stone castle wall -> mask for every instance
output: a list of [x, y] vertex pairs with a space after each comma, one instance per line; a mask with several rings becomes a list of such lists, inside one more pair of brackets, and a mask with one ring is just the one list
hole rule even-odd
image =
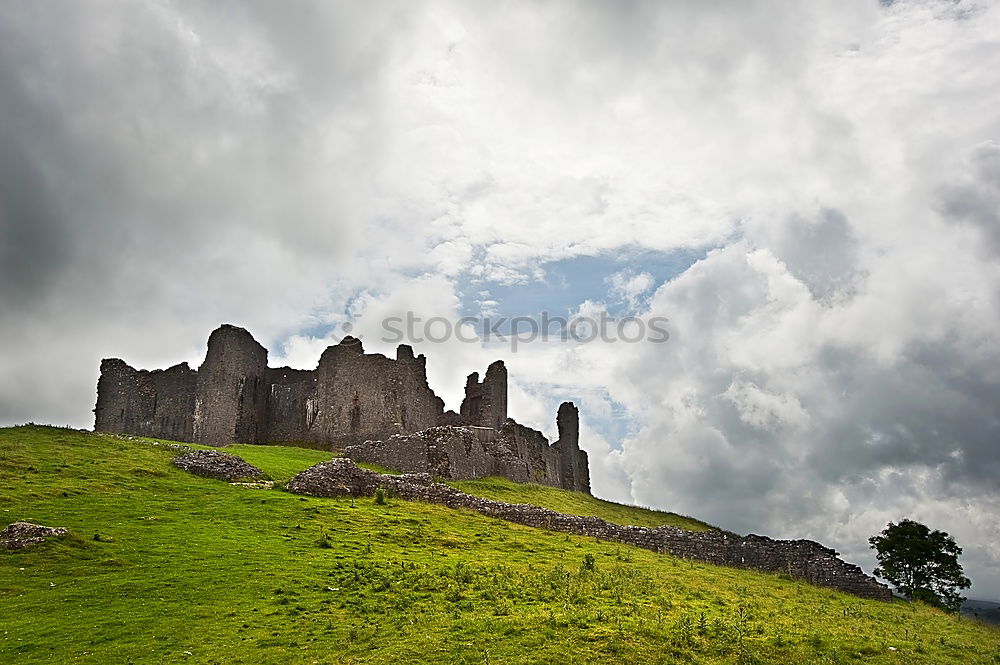
[[193, 439], [199, 443], [216, 444], [257, 441], [266, 436], [266, 397], [267, 351], [243, 329], [224, 325], [212, 333], [209, 339], [207, 356], [197, 373], [193, 430]]
[[184, 363], [172, 367], [166, 370], [147, 371], [134, 369], [118, 359], [102, 360], [98, 392], [105, 397], [100, 402], [96, 429], [106, 431], [186, 441], [193, 441], [194, 409], [197, 373]]
[[[183, 364], [157, 371], [136, 370], [117, 358], [102, 361], [94, 430], [208, 444], [308, 442], [352, 450], [357, 457], [402, 471], [424, 471], [458, 479], [494, 475], [590, 492], [586, 453], [579, 448], [576, 408], [568, 403], [559, 409], [559, 442], [552, 444], [541, 434], [507, 418], [507, 371], [501, 360], [490, 365], [481, 383], [476, 372], [469, 376], [460, 412], [444, 411], [444, 403], [427, 384], [425, 356], [414, 356], [411, 346], [399, 345], [395, 359], [364, 352], [361, 341], [350, 336], [324, 351], [314, 371], [267, 367], [267, 350], [242, 328], [224, 324], [210, 335], [205, 360], [196, 371]], [[449, 432], [447, 425], [463, 430]]]
[[694, 532], [666, 526], [651, 528], [613, 524], [599, 518], [567, 515], [528, 504], [514, 504], [472, 496], [446, 485], [433, 482], [427, 473], [397, 476], [380, 474], [360, 468], [350, 459], [340, 458], [316, 465], [300, 473], [288, 483], [287, 489], [294, 493], [322, 497], [371, 496], [381, 487], [401, 499], [422, 501], [471, 510], [489, 516], [533, 527], [609, 540], [717, 565], [785, 573], [817, 585], [831, 588], [865, 598], [887, 601], [893, 599], [890, 590], [856, 566], [840, 559], [835, 551], [810, 540], [778, 540], [756, 535], [741, 536], [719, 531]]
[[474, 372], [468, 376], [465, 391], [465, 397], [460, 408], [460, 414], [463, 421], [470, 424], [499, 430], [505, 423], [507, 416], [507, 371], [502, 361], [496, 361], [489, 366], [482, 382], [478, 381], [478, 373]]
[[[491, 428], [447, 425], [429, 428], [413, 434], [394, 435], [384, 440], [369, 441], [345, 448], [344, 455], [358, 462], [371, 463], [409, 473], [424, 473], [447, 479], [468, 479], [492, 476], [500, 476], [519, 482], [528, 482], [581, 491], [590, 493], [588, 473], [586, 482], [574, 482], [579, 470], [566, 473], [561, 465], [563, 459], [572, 458], [579, 469], [581, 458], [586, 465], [586, 452], [571, 448], [576, 443], [566, 440], [550, 445], [542, 434], [508, 419], [499, 433]], [[563, 446], [570, 451], [568, 457], [563, 451]]]
[[395, 434], [417, 431], [436, 426], [444, 410], [443, 401], [429, 388], [426, 378], [426, 360], [424, 356], [415, 357], [410, 346], [399, 345], [395, 361], [377, 354], [364, 354], [360, 340], [346, 338], [340, 345], [329, 347], [322, 355], [317, 372], [317, 417], [316, 430], [319, 440], [341, 447], [366, 439], [383, 439]]
[[305, 440], [307, 433], [315, 431], [318, 414], [316, 395], [316, 371], [296, 370], [285, 368], [268, 368], [267, 378], [270, 388], [267, 400], [268, 407], [267, 418], [267, 440], [273, 442], [292, 442], [298, 440]]

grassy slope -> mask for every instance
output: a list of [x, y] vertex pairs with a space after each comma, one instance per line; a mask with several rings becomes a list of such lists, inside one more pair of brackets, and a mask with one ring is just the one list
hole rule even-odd
[[487, 478], [476, 480], [451, 482], [453, 486], [467, 493], [497, 500], [515, 503], [528, 503], [568, 514], [586, 516], [597, 516], [613, 523], [652, 527], [668, 525], [692, 531], [703, 531], [715, 528], [703, 522], [672, 513], [625, 505], [599, 499], [582, 494], [534, 484], [519, 484], [503, 478]]
[[[320, 462], [330, 459], [332, 455], [328, 452], [297, 447], [271, 446], [266, 446], [242, 444], [234, 444], [224, 448], [225, 452], [240, 456], [251, 464], [263, 470], [269, 478], [279, 482], [285, 482], [301, 471]], [[207, 448], [207, 446], [191, 446], [199, 448]]]
[[[240, 488], [186, 474], [170, 466], [173, 450], [55, 428], [0, 429], [0, 522], [24, 519], [70, 528], [75, 536], [27, 550], [0, 553], [0, 663], [391, 663], [702, 662], [706, 663], [781, 662], [982, 663], [1000, 663], [1000, 632], [920, 605], [866, 601], [770, 575], [695, 564], [637, 549], [521, 527], [477, 515], [419, 503], [312, 499], [277, 491]], [[300, 449], [237, 448], [238, 452], [280, 481], [324, 456]], [[596, 561], [596, 572], [580, 570], [588, 554]]]

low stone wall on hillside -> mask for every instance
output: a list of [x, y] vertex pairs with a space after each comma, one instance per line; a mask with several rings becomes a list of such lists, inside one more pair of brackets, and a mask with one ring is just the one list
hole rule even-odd
[[287, 489], [294, 493], [321, 497], [372, 496], [380, 487], [402, 499], [422, 501], [472, 510], [485, 515], [529, 526], [614, 541], [718, 565], [784, 573], [811, 583], [866, 598], [888, 601], [892, 599], [890, 590], [856, 566], [840, 560], [835, 551], [810, 540], [778, 540], [756, 535], [742, 537], [718, 531], [695, 532], [667, 526], [652, 528], [612, 524], [600, 518], [573, 516], [527, 504], [514, 504], [475, 497], [440, 483], [434, 483], [428, 474], [385, 475], [359, 468], [351, 459], [337, 458], [314, 466], [300, 473], [288, 483]]

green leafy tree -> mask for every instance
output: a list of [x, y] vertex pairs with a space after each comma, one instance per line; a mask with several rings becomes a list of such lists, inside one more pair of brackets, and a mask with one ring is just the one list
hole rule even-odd
[[913, 520], [903, 519], [898, 524], [890, 522], [881, 533], [868, 539], [870, 544], [875, 551], [879, 565], [874, 571], [876, 575], [887, 580], [896, 587], [897, 591], [909, 599], [921, 600], [956, 613], [965, 599], [958, 592], [971, 586], [971, 581], [966, 577], [958, 559], [963, 550], [948, 533], [938, 530], [931, 530], [926, 526]]

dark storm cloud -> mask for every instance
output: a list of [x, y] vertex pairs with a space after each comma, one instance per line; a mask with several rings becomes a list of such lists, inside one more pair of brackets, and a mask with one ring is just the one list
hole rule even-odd
[[[55, 212], [48, 208], [49, 193], [42, 176], [16, 143], [9, 138], [5, 125], [10, 123], [0, 120], [0, 300], [5, 304], [5, 316], [14, 316], [47, 295], [56, 275], [68, 261], [71, 249], [68, 245], [65, 230]], [[4, 105], [0, 101], [0, 115], [6, 115]]]
[[941, 203], [944, 213], [957, 222], [967, 224], [977, 229], [980, 233], [988, 250], [996, 254], [1000, 252], [1000, 143], [988, 142], [971, 151], [969, 158], [969, 171], [963, 182], [944, 188], [941, 195]]
[[781, 236], [769, 245], [778, 258], [782, 259], [793, 274], [805, 283], [816, 298], [826, 300], [836, 295], [848, 295], [855, 285], [857, 278], [858, 245], [846, 217], [841, 211], [828, 209], [821, 211], [813, 220], [795, 216], [789, 220]]
[[1000, 403], [1000, 389], [993, 366], [1000, 361], [998, 353], [988, 358], [973, 358], [952, 339], [935, 343], [917, 342], [905, 351], [905, 359], [889, 368], [881, 368], [858, 357], [851, 358], [842, 353], [823, 354], [825, 363], [820, 366], [828, 378], [827, 384], [831, 394], [840, 396], [837, 421], [817, 429], [825, 435], [815, 451], [814, 467], [828, 480], [837, 481], [888, 467], [905, 468], [917, 465], [935, 468], [950, 487], [942, 488], [950, 494], [973, 495], [995, 491], [1000, 465], [997, 447], [1000, 442], [1000, 420], [996, 415], [996, 404]]
[[[4, 266], [37, 288], [58, 283], [60, 273], [72, 272], [71, 288], [82, 288], [96, 280], [102, 292], [124, 271], [149, 272], [143, 287], [156, 293], [165, 288], [154, 275], [174, 267], [196, 271], [209, 289], [217, 275], [202, 264], [223, 259], [213, 251], [226, 242], [258, 238], [303, 254], [303, 260], [343, 257], [356, 234], [349, 216], [350, 166], [375, 146], [378, 119], [369, 114], [382, 60], [391, 50], [377, 47], [393, 21], [359, 21], [355, 12], [304, 4], [299, 12], [278, 11], [271, 3], [166, 5], [109, 2], [105, 13], [74, 5], [31, 3], [5, 6], [0, 26], [0, 108], [6, 195], [4, 230], [19, 266], [46, 266], [46, 279], [36, 280], [7, 261]], [[341, 149], [360, 156], [332, 155], [342, 162], [332, 171], [323, 144], [332, 121], [351, 134]], [[262, 258], [248, 253], [247, 262]]]
[[59, 206], [59, 194], [54, 188], [59, 159], [64, 157], [60, 144], [65, 130], [58, 112], [35, 99], [31, 89], [42, 84], [44, 79], [31, 69], [36, 64], [25, 34], [6, 23], [0, 22], [0, 163], [0, 292], [8, 320], [46, 297], [60, 274], [65, 271], [75, 250], [72, 234], [72, 221]]
[[[303, 32], [294, 49], [269, 40], [269, 32], [281, 32], [267, 16], [253, 17], [252, 8], [210, 11], [206, 4], [185, 13], [172, 4], [106, 3], [101, 12], [81, 5], [42, 2], [6, 4], [0, 10], [0, 334], [9, 353], [0, 364], [8, 381], [0, 396], [0, 416], [6, 423], [33, 419], [87, 424], [98, 362], [105, 355], [127, 355], [139, 365], [197, 360], [207, 331], [222, 321], [253, 322], [266, 339], [310, 316], [312, 307], [338, 292], [328, 265], [346, 260], [359, 234], [357, 218], [374, 212], [356, 208], [358, 159], [330, 154], [324, 144], [331, 123], [345, 128], [336, 141], [341, 153], [365, 155], [377, 139], [370, 116], [360, 105], [369, 95], [381, 61], [366, 54], [387, 51], [350, 35], [351, 15], [325, 17], [340, 27], [335, 46], [315, 29]], [[282, 33], [287, 42], [300, 27], [290, 23]], [[299, 83], [307, 79], [315, 94], [306, 98]]]
[[[837, 239], [854, 236], [844, 230], [851, 220], [834, 217], [831, 246], [836, 261], [803, 264], [808, 270], [795, 270], [796, 259], [777, 264], [766, 249], [747, 254], [738, 245], [715, 253], [657, 293], [652, 312], [672, 315], [671, 354], [641, 354], [628, 362], [627, 379], [663, 402], [648, 416], [646, 428], [625, 447], [625, 462], [632, 474], [636, 497], [645, 502], [668, 504], [709, 517], [736, 531], [756, 530], [766, 523], [774, 533], [830, 533], [833, 524], [848, 540], [839, 546], [867, 560], [863, 533], [901, 515], [939, 515], [942, 510], [965, 510], [972, 521], [988, 521], [989, 509], [980, 505], [996, 502], [1000, 469], [1000, 420], [995, 412], [1000, 399], [1000, 350], [990, 339], [989, 310], [964, 310], [956, 299], [938, 300], [929, 291], [923, 300], [939, 330], [921, 328], [919, 315], [911, 319], [913, 327], [885, 330], [881, 311], [858, 317], [888, 271], [877, 267], [850, 298], [824, 303], [812, 280], [818, 276], [839, 275], [857, 261], [840, 261], [838, 252], [855, 259], [854, 250], [841, 252]], [[979, 535], [964, 522], [962, 531], [983, 563], [1000, 554], [989, 545], [996, 528]], [[985, 563], [979, 588], [993, 590], [997, 577]], [[875, 350], [896, 337], [882, 356]], [[926, 287], [913, 283], [914, 294]], [[785, 238], [780, 224], [773, 231]], [[777, 243], [778, 252], [791, 245]]]

